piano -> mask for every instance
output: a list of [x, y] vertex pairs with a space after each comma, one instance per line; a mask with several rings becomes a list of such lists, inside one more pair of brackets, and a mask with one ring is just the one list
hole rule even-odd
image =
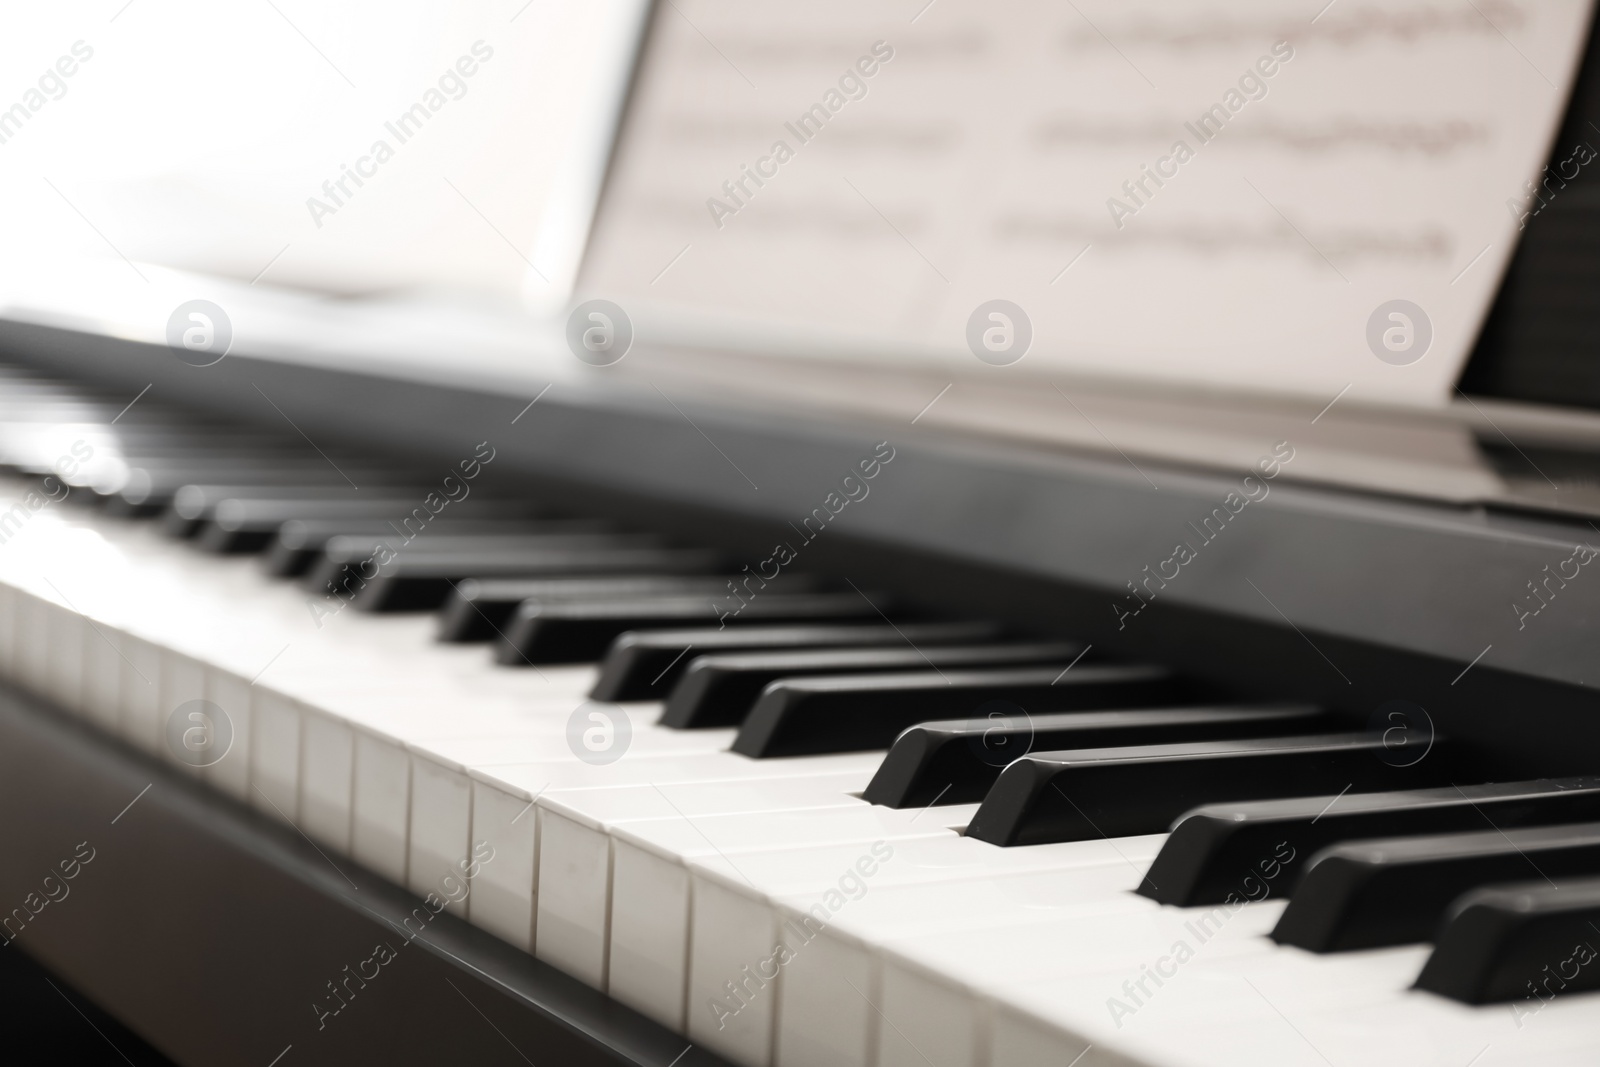
[[[77, 307], [12, 300], [0, 318], [0, 941], [56, 986], [32, 1011], [74, 1009], [118, 1059], [191, 1064], [422, 1063], [940, 1067], [1593, 1063], [1600, 1050], [1600, 716], [1592, 654], [1600, 623], [1600, 379], [1592, 363], [1597, 199], [1582, 175], [1528, 209], [1448, 397], [1432, 406], [1028, 371], [1030, 364], [748, 355], [739, 329], [690, 345], [642, 299], [637, 340], [612, 359], [621, 307], [583, 303], [550, 349], [503, 324], [478, 334], [500, 363], [377, 359], [385, 350], [446, 351], [459, 324], [352, 309], [334, 344], [301, 343], [330, 312], [228, 292], [240, 334], [219, 357]], [[654, 87], [691, 31], [670, 3], [653, 11], [592, 245], [613, 283], [628, 184], [648, 164]], [[1542, 146], [1558, 176], [1600, 112], [1600, 54], [1580, 3], [1584, 40]], [[884, 77], [916, 59], [910, 46], [867, 51]]]

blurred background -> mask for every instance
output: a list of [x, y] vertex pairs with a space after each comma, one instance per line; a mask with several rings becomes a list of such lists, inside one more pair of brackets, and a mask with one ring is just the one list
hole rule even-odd
[[[108, 256], [273, 285], [341, 294], [427, 289], [542, 304], [564, 303], [646, 4], [639, 0], [470, 0], [448, 4], [362, 0], [334, 5], [275, 0], [223, 5], [188, 0], [111, 0], [70, 5], [8, 5], [0, 15], [0, 68], [8, 72], [1, 108], [22, 102], [47, 74], [43, 105], [0, 129], [0, 193], [11, 206], [1, 269], [13, 286], [52, 265]], [[394, 148], [393, 159], [363, 165], [374, 173], [338, 205], [322, 187], [356, 165], [380, 139]], [[439, 105], [404, 143], [385, 128], [419, 102]], [[335, 212], [315, 218], [306, 203], [315, 196]], [[75, 60], [70, 77], [55, 71], [62, 56]]]
[[[646, 343], [972, 372], [965, 332], [974, 306], [1001, 298], [1026, 310], [1032, 342], [1018, 376], [1052, 372], [1257, 392], [1431, 406], [1447, 403], [1513, 251], [1576, 73], [1591, 7], [1582, 0], [1421, 0], [1403, 5], [1246, 0], [1180, 9], [1157, 3], [820, 2], [799, 8], [705, 0], [468, 0], [446, 4], [99, 1], [71, 6], [13, 6], [0, 15], [0, 61], [13, 77], [0, 102], [0, 185], [12, 210], [0, 272], [0, 301], [99, 316], [104, 332], [157, 334], [166, 312], [210, 283], [232, 297], [240, 348], [288, 355], [356, 346], [375, 324], [326, 314], [343, 297], [377, 297], [391, 327], [438, 305], [494, 311], [500, 336], [444, 356], [440, 338], [473, 336], [487, 319], [399, 331], [387, 357], [514, 366], [541, 347], [527, 323], [562, 312], [577, 294], [619, 301]], [[1375, 361], [1366, 336], [1373, 309], [1399, 299], [1425, 312], [1426, 339], [1408, 361]]]

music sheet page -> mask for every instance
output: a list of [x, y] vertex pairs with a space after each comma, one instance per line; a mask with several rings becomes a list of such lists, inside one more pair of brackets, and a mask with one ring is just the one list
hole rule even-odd
[[[1448, 399], [1535, 196], [1559, 195], [1559, 177], [1537, 186], [1589, 31], [1590, 0], [1253, 0], [1184, 4], [1123, 0], [893, 0], [828, 0], [798, 4], [676, 0], [660, 5], [594, 233], [581, 294], [617, 301], [641, 329], [751, 338], [750, 345], [836, 358], [1011, 364], [1037, 375], [1072, 372], [1426, 405]], [[1593, 160], [1595, 139], [1568, 146], [1570, 177]]]

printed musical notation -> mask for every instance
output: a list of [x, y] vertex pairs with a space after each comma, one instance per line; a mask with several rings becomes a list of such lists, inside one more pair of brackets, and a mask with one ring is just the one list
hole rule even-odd
[[[1230, 131], [1230, 144], [1268, 151], [1285, 151], [1295, 153], [1323, 153], [1343, 151], [1372, 151], [1391, 154], [1436, 157], [1488, 144], [1491, 134], [1490, 128], [1481, 121], [1461, 119], [1426, 121], [1375, 117], [1333, 118], [1319, 122], [1285, 122], [1269, 118]], [[1144, 121], [1110, 122], [1090, 117], [1060, 117], [1043, 121], [1035, 130], [1034, 143], [1041, 152], [1080, 151], [1087, 146], [1115, 146], [1162, 141], [1183, 119], [1169, 117]]]
[[1365, 261], [1422, 263], [1437, 266], [1451, 263], [1457, 249], [1449, 231], [1433, 226], [1397, 231], [1379, 227], [1330, 227], [1309, 232], [1294, 227], [1285, 221], [1255, 222], [1234, 218], [1130, 228], [1108, 241], [1102, 219], [1008, 215], [994, 220], [993, 232], [996, 240], [1019, 245], [1041, 243], [1065, 248], [1100, 241], [1108, 254], [1146, 254], [1159, 250], [1174, 250], [1209, 261], [1226, 254], [1253, 256], [1276, 253], [1325, 270], [1329, 260], [1342, 269], [1355, 269]]
[[1490, 38], [1525, 30], [1531, 18], [1523, 5], [1512, 0], [1476, 0], [1471, 4], [1375, 5], [1338, 4], [1313, 22], [1305, 17], [1286, 18], [1276, 14], [1252, 17], [1217, 16], [1194, 18], [1175, 14], [1156, 19], [1147, 17], [1074, 26], [1063, 35], [1062, 42], [1067, 51], [1101, 50], [1109, 39], [1119, 48], [1164, 48], [1182, 51], [1223, 46], [1251, 45], [1264, 40], [1290, 39], [1306, 43], [1322, 41], [1349, 48], [1382, 43], [1413, 45], [1454, 38]]
[[[934, 5], [917, 18], [856, 0], [819, 0], [791, 8], [677, 0], [661, 9], [593, 239], [586, 284], [598, 296], [671, 308], [676, 320], [764, 320], [928, 350], [932, 359], [963, 351], [966, 319], [985, 301], [1004, 298], [1025, 309], [1034, 326], [1029, 367], [1106, 370], [1110, 352], [1116, 373], [1189, 376], [1294, 391], [1430, 401], [1445, 398], [1515, 244], [1528, 179], [1539, 170], [1572, 81], [1594, 0], [1343, 0], [1320, 11], [1301, 0], [1214, 0], [1203, 7], [1152, 0], [998, 0], [977, 10]], [[1374, 308], [1399, 298], [1422, 306], [1433, 322], [1433, 351], [1402, 369], [1372, 356], [1362, 331]]]

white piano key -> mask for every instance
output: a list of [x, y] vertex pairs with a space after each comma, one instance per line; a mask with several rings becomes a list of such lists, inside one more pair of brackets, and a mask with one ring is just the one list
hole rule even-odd
[[33, 592], [19, 589], [17, 604], [17, 682], [28, 692], [40, 698], [47, 696], [49, 615], [47, 602]]
[[293, 825], [297, 824], [302, 711], [297, 702], [268, 688], [258, 686], [253, 704], [250, 780], [252, 804], [263, 813]]
[[350, 852], [355, 744], [354, 734], [348, 724], [308, 706], [301, 715], [302, 740], [298, 806], [300, 827], [308, 836], [344, 854]]
[[83, 616], [66, 604], [46, 603], [46, 609], [49, 620], [49, 629], [46, 636], [48, 665], [44, 695], [64, 711], [80, 717], [86, 717], [84, 693], [85, 646], [88, 627]]
[[17, 603], [19, 595], [15, 588], [10, 584], [4, 571], [0, 569], [0, 677], [10, 680], [16, 677]]
[[688, 953], [688, 918], [691, 906], [688, 870], [681, 865], [662, 862], [656, 855], [620, 839], [613, 843], [613, 855], [608, 965], [611, 995], [653, 1019], [682, 1033], [685, 1029], [686, 972]]
[[122, 654], [123, 669], [118, 731], [128, 743], [145, 752], [155, 756], [162, 746], [165, 723], [161, 716], [162, 653], [158, 646], [138, 635], [122, 632], [118, 641]]
[[202, 778], [216, 788], [242, 802], [249, 804], [250, 749], [253, 731], [253, 698], [252, 687], [247, 679], [226, 671], [211, 669], [206, 674], [206, 699], [216, 704], [228, 718], [231, 734], [229, 748], [215, 761], [202, 769]]
[[[436, 888], [441, 879], [462, 870], [470, 849], [471, 785], [465, 775], [427, 759], [413, 756], [411, 780], [412, 802], [406, 885], [422, 896]], [[462, 917], [468, 912], [464, 898], [447, 903], [447, 910]]]
[[[206, 666], [189, 656], [168, 649], [164, 652], [159, 714], [161, 747], [159, 751], [163, 759], [186, 773], [199, 775], [195, 765], [186, 761], [179, 746], [185, 745], [189, 719], [196, 715], [214, 717], [209, 709], [193, 708], [185, 709], [174, 727], [174, 717], [189, 704], [206, 699]], [[195, 743], [203, 743], [204, 739], [197, 734]], [[196, 758], [204, 760], [205, 755], [197, 753]]]
[[[688, 979], [686, 994], [686, 1033], [692, 1040], [752, 1067], [770, 1064], [778, 980], [785, 951], [792, 952], [797, 938], [774, 927], [765, 908], [715, 882], [695, 880], [691, 872]], [[714, 919], [721, 936], [712, 938], [697, 936], [696, 924]], [[746, 949], [761, 945], [753, 954]]]
[[573, 820], [535, 806], [539, 820], [538, 835], [540, 884], [536, 892], [536, 956], [596, 988], [605, 990], [608, 961], [606, 946], [608, 901], [612, 871], [609, 847], [586, 847], [591, 837]]
[[472, 832], [473, 846], [487, 845], [493, 858], [483, 864], [471, 883], [467, 916], [473, 924], [527, 952], [533, 952], [535, 936], [532, 888], [536, 883], [536, 816], [533, 802], [482, 781], [473, 780]]
[[403, 750], [367, 732], [357, 730], [354, 736], [355, 765], [352, 779], [351, 854], [359, 862], [399, 885], [406, 884], [410, 810], [410, 758]]
[[120, 734], [121, 691], [125, 670], [122, 648], [123, 635], [115, 627], [97, 623], [87, 636], [84, 661], [83, 701], [86, 718], [112, 736]]

